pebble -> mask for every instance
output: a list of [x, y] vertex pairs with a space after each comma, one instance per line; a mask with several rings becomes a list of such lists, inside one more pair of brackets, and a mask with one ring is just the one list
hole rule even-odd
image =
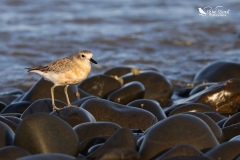
[[4, 122], [0, 121], [0, 148], [3, 147], [13, 145], [13, 141], [14, 141], [15, 134], [11, 128], [6, 124]]
[[31, 155], [29, 152], [19, 147], [12, 145], [11, 146], [7, 146], [0, 148], [0, 159], [5, 160], [13, 160], [18, 158], [25, 157]]
[[31, 102], [26, 101], [22, 101], [20, 102], [16, 102], [12, 104], [11, 104], [4, 108], [1, 112], [1, 114], [6, 113], [23, 113], [31, 104]]

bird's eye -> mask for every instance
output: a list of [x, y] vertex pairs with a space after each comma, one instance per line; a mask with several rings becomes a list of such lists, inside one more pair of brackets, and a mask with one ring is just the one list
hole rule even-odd
[[84, 58], [85, 58], [85, 55], [82, 54], [81, 57]]

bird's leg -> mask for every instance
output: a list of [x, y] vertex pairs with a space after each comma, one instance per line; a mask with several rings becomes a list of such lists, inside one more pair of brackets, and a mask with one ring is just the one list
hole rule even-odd
[[68, 95], [67, 89], [69, 85], [66, 85], [64, 88], [64, 90], [66, 97], [68, 105], [68, 107], [72, 107], [71, 106]]
[[58, 110], [61, 108], [56, 107], [54, 99], [54, 90], [56, 86], [55, 84], [52, 88], [51, 86], [51, 94], [52, 100], [53, 112], [55, 109]]

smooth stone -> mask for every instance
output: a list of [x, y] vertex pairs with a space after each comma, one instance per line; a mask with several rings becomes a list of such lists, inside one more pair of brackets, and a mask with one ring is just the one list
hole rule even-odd
[[224, 142], [228, 141], [234, 137], [238, 135], [240, 135], [240, 123], [235, 123], [237, 124], [233, 124], [229, 126], [225, 127], [222, 128], [223, 133], [223, 137], [224, 137], [223, 141], [226, 141]]
[[16, 131], [14, 142], [14, 146], [15, 145], [24, 149], [28, 151], [32, 154], [51, 153], [59, 153], [66, 154], [74, 156], [77, 156], [78, 152], [78, 138], [77, 134], [73, 131], [72, 127], [58, 117], [45, 113], [39, 113], [31, 116], [27, 117], [21, 122]]
[[22, 119], [17, 117], [11, 116], [2, 116], [5, 118], [8, 120], [9, 120], [18, 126], [21, 122], [22, 120]]
[[22, 114], [20, 113], [2, 113], [4, 114], [0, 114], [2, 116], [10, 116], [20, 118]]
[[162, 120], [166, 118], [166, 116], [158, 101], [154, 100], [146, 99], [138, 99], [140, 100], [135, 100], [127, 104], [127, 106], [132, 107], [134, 107], [146, 110], [150, 112], [155, 115], [158, 120], [158, 121]]
[[99, 137], [95, 137], [89, 138], [80, 142], [79, 145], [78, 149], [80, 154], [84, 156], [87, 156], [88, 154], [88, 152], [90, 148], [99, 144], [102, 144], [106, 142], [109, 137], [110, 136], [97, 136]]
[[95, 117], [96, 121], [104, 121], [116, 123], [122, 127], [133, 129], [138, 129], [145, 130], [149, 127], [156, 123], [157, 123], [157, 118], [151, 113], [145, 110], [137, 108], [131, 107], [127, 107], [123, 105], [106, 100], [98, 98], [94, 99], [91, 99], [85, 102], [81, 107], [87, 110], [88, 111]]
[[123, 148], [119, 148], [117, 149], [111, 149], [109, 150], [98, 158], [98, 160], [124, 160], [122, 159], [127, 160], [141, 160], [141, 158], [139, 154], [135, 151]]
[[94, 152], [102, 146], [103, 146], [103, 143], [99, 143], [101, 144], [97, 144], [93, 146], [90, 148], [89, 149], [87, 154], [89, 155], [90, 154]]
[[224, 118], [226, 119], [223, 119], [215, 123], [221, 128], [223, 128], [224, 123], [228, 120], [228, 118]]
[[177, 107], [170, 112], [169, 115], [169, 116], [181, 113], [188, 112], [216, 112], [212, 107], [205, 104], [199, 103], [187, 103], [182, 105], [178, 107]]
[[[121, 82], [120, 82], [114, 78], [109, 76], [103, 75], [97, 75], [88, 78], [81, 82], [78, 87], [85, 92], [89, 93], [88, 94], [96, 96], [102, 98], [107, 98], [108, 95], [114, 91], [122, 87], [122, 86]], [[82, 98], [81, 92], [80, 94], [81, 98]]]
[[216, 83], [203, 83], [205, 84], [200, 84], [194, 87], [189, 94], [189, 96], [191, 96], [197, 93], [206, 89], [215, 84], [218, 84]]
[[[189, 97], [189, 95], [191, 91], [193, 88], [194, 87], [184, 87], [186, 88], [182, 88], [178, 91], [176, 92], [178, 93], [174, 93], [172, 97], [174, 96], [177, 97], [176, 99], [180, 98], [178, 97], [183, 97], [184, 98]], [[175, 91], [175, 88], [174, 89]]]
[[126, 128], [121, 128], [110, 137], [102, 146], [86, 157], [89, 159], [93, 159], [101, 156], [106, 153], [109, 149], [114, 149], [123, 148], [129, 150], [136, 151], [136, 144], [134, 136], [131, 130]]
[[223, 126], [224, 127], [231, 126], [233, 124], [240, 123], [240, 112], [239, 112], [237, 113], [236, 113], [230, 117], [229, 116], [228, 121], [227, 119]]
[[161, 74], [159, 72], [153, 71], [140, 71], [138, 75], [136, 75], [132, 73], [127, 74], [121, 77], [124, 81], [124, 84], [134, 81], [138, 81], [142, 83], [145, 87], [145, 91], [144, 98], [146, 99], [150, 99], [159, 101], [162, 104], [160, 105], [168, 104], [173, 92], [173, 88], [169, 80]]
[[0, 101], [0, 112], [5, 108], [6, 108], [7, 105], [5, 103]]
[[176, 105], [188, 103], [200, 103], [205, 104], [212, 107], [213, 108], [218, 112], [221, 114], [230, 115], [238, 112], [239, 111], [240, 101], [239, 95], [240, 89], [240, 79], [231, 79], [224, 82], [218, 83], [214, 85], [210, 86], [210, 87], [187, 98], [182, 100], [175, 101], [174, 105], [173, 105], [167, 109], [171, 110], [176, 107]]
[[193, 115], [199, 118], [205, 122], [209, 127], [213, 133], [214, 135], [217, 139], [219, 143], [221, 143], [223, 138], [223, 133], [220, 127], [208, 116], [203, 113], [197, 112], [187, 112], [183, 114], [188, 114]]
[[205, 153], [205, 155], [210, 157], [216, 160], [218, 159], [223, 160], [232, 160], [237, 158], [238, 156], [239, 158], [240, 152], [240, 141], [231, 141], [223, 143], [222, 144], [212, 149]]
[[23, 101], [21, 102], [17, 102], [9, 105], [2, 110], [1, 114], [6, 113], [23, 113], [31, 104], [31, 102]]
[[71, 103], [72, 105], [80, 107], [84, 102], [92, 98], [97, 98], [94, 96], [87, 96], [89, 97], [85, 97], [80, 99], [76, 101]]
[[90, 113], [86, 110], [82, 108], [73, 108], [75, 107], [66, 108], [66, 107], [61, 110], [57, 111], [55, 109], [52, 113], [51, 111], [51, 115], [54, 115], [60, 118], [66, 122], [73, 127], [79, 124], [87, 122], [96, 122], [96, 121], [92, 114]]
[[[42, 77], [36, 84], [31, 87], [28, 91], [22, 98], [20, 101], [28, 101], [33, 102], [37, 100], [47, 98], [51, 98], [51, 87], [53, 87], [53, 83], [45, 80]], [[54, 92], [54, 96], [55, 100], [59, 100], [63, 102], [66, 102], [66, 97], [64, 91], [64, 87], [66, 86], [59, 86], [55, 88]], [[76, 101], [78, 98], [77, 93], [78, 93], [76, 85], [70, 85], [68, 88], [68, 94], [70, 102]]]
[[226, 118], [226, 116], [224, 116], [219, 113], [214, 111], [215, 112], [203, 112], [204, 114], [210, 117], [213, 121], [218, 122]]
[[56, 153], [52, 153], [48, 154], [40, 154], [32, 155], [24, 157], [17, 159], [18, 160], [78, 160], [74, 157], [69, 155]]
[[174, 157], [185, 156], [203, 156], [203, 153], [197, 149], [191, 146], [192, 145], [185, 144], [182, 144], [178, 145], [170, 149], [166, 152], [157, 158], [156, 159], [156, 160], [160, 160]]
[[107, 99], [114, 102], [122, 104], [126, 104], [132, 101], [137, 99], [141, 99], [144, 98], [145, 88], [143, 84], [139, 82], [135, 81], [125, 84], [121, 89], [116, 90], [109, 95]]
[[14, 122], [12, 120], [5, 118], [7, 117], [1, 116], [0, 117], [0, 122], [2, 122], [9, 126], [12, 130], [13, 131], [15, 132], [17, 128], [18, 125]]
[[[43, 99], [40, 99], [33, 102], [23, 113], [21, 117], [23, 119], [34, 114], [39, 113], [51, 113], [53, 111], [52, 102], [51, 98], [47, 98]], [[67, 105], [63, 102], [58, 100], [55, 100], [55, 103], [58, 108], [62, 108]]]
[[77, 134], [80, 142], [89, 138], [101, 136], [109, 136], [113, 134], [122, 127], [120, 125], [110, 122], [90, 122], [92, 123], [87, 122], [75, 126], [73, 129]]
[[13, 144], [13, 142], [15, 134], [11, 128], [6, 124], [0, 121], [0, 148], [6, 146], [14, 145]]
[[206, 150], [215, 147], [219, 145], [218, 141], [207, 124], [199, 118], [192, 115], [183, 114], [179, 114], [167, 118], [159, 122], [151, 127], [147, 130], [140, 147], [139, 150], [142, 159], [152, 159], [162, 154], [167, 150], [177, 145], [182, 144], [187, 144], [199, 150]]
[[19, 147], [15, 146], [8, 146], [0, 148], [0, 159], [3, 160], [12, 160], [23, 157], [30, 155], [31, 154], [27, 151]]
[[140, 71], [147, 70], [158, 71], [157, 69], [152, 67], [150, 68], [137, 68], [129, 66], [130, 67], [126, 66], [116, 66], [118, 67], [113, 67], [103, 72], [105, 73], [103, 73], [104, 75], [115, 76], [120, 77], [126, 74], [131, 73], [135, 73]]
[[238, 135], [234, 137], [229, 140], [230, 141], [240, 141], [240, 135]]
[[204, 81], [213, 82], [218, 82], [225, 81], [232, 78], [240, 78], [239, 72], [240, 68], [240, 64], [231, 62], [217, 61], [219, 62], [214, 62], [206, 66], [199, 71], [197, 73], [194, 77], [193, 81], [196, 82]]

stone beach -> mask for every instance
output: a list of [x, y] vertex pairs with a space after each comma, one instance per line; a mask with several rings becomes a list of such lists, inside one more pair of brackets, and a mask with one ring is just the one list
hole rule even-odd
[[0, 159], [17, 159], [21, 160], [40, 159], [58, 159], [62, 160], [89, 159], [105, 160], [110, 159], [141, 159], [145, 160], [152, 159], [162, 160], [185, 159], [202, 159], [206, 160], [223, 159], [240, 159], [240, 116], [239, 112], [240, 104], [240, 81], [239, 76], [240, 64], [229, 62], [214, 62], [198, 71], [192, 81], [192, 86], [180, 86], [169, 80], [157, 70], [152, 68], [133, 68], [125, 66], [118, 66], [110, 68], [100, 74], [90, 76], [78, 85], [71, 85], [68, 90], [70, 100], [75, 107], [67, 108], [63, 87], [57, 87], [55, 91], [55, 103], [62, 110], [56, 111], [52, 110], [50, 90], [52, 83], [41, 79], [32, 86], [29, 90], [13, 100], [10, 104], [6, 104], [3, 97], [0, 103]]

